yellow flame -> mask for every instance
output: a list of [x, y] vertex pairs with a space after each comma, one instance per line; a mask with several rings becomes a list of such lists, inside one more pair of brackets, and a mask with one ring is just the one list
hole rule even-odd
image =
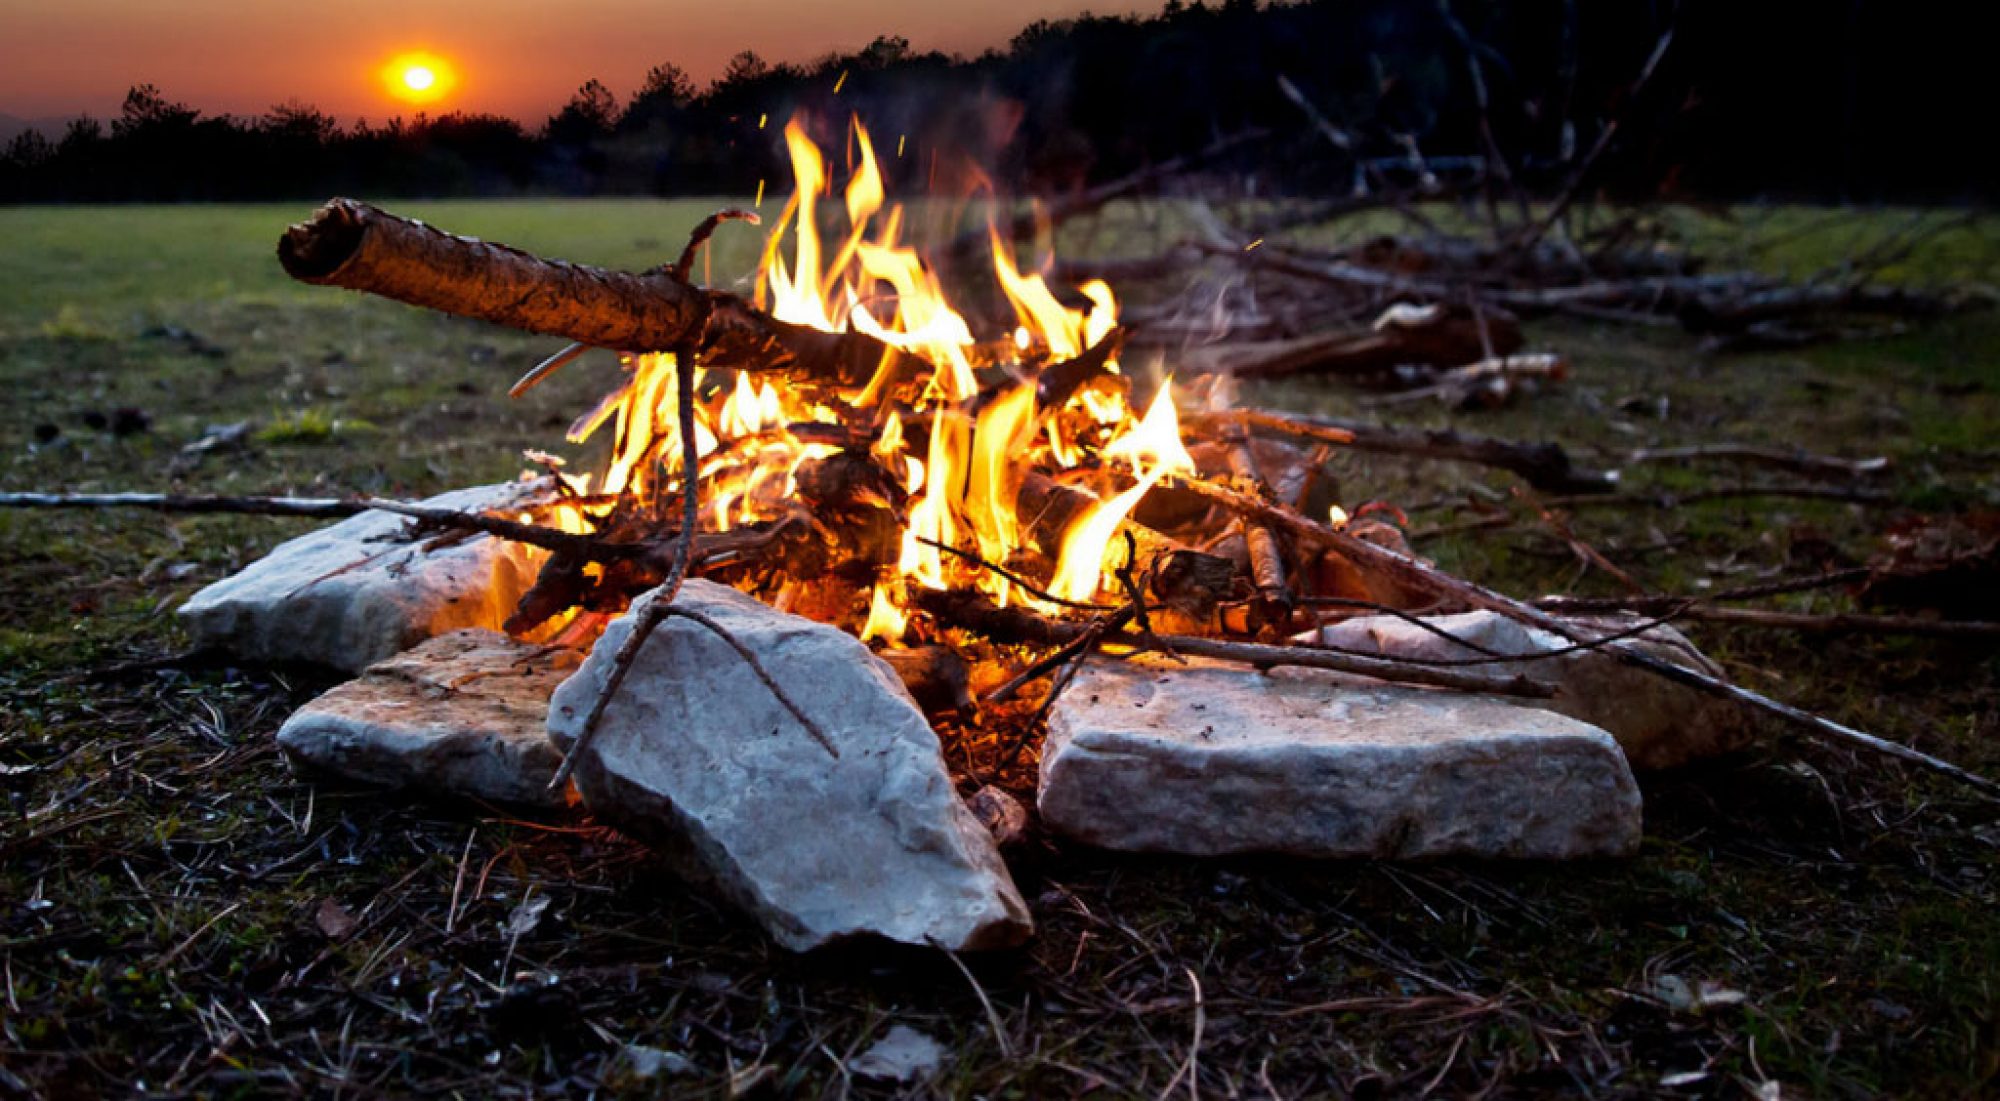
[[1131, 464], [1139, 484], [1091, 507], [1065, 531], [1058, 565], [1048, 591], [1066, 600], [1090, 601], [1098, 594], [1104, 574], [1124, 565], [1125, 546], [1115, 538], [1121, 525], [1148, 491], [1168, 474], [1193, 474], [1196, 464], [1180, 440], [1178, 420], [1170, 383], [1164, 384], [1143, 418], [1128, 432], [1109, 443], [1100, 454], [1107, 459], [1125, 459]]
[[[905, 212], [887, 199], [878, 159], [866, 129], [854, 122], [855, 161], [836, 211], [820, 209], [835, 187], [825, 157], [797, 119], [783, 128], [796, 188], [769, 232], [757, 274], [756, 301], [782, 321], [832, 332], [856, 330], [931, 368], [913, 408], [928, 416], [928, 441], [912, 455], [910, 409], [887, 406], [888, 362], [863, 392], [838, 395], [850, 407], [837, 411], [816, 404], [811, 391], [781, 388], [741, 371], [723, 385], [704, 387], [698, 367], [689, 366], [700, 395], [692, 412], [700, 464], [691, 474], [703, 502], [702, 526], [724, 531], [793, 510], [799, 465], [838, 449], [794, 437], [792, 427], [813, 422], [854, 426], [881, 410], [872, 454], [909, 495], [896, 567], [872, 586], [863, 637], [897, 644], [907, 629], [909, 588], [977, 585], [1003, 602], [1010, 598], [1008, 581], [931, 545], [973, 549], [985, 562], [1009, 564], [1025, 538], [1015, 502], [1023, 474], [1035, 466], [1075, 466], [1089, 459], [1094, 441], [1111, 438], [1098, 454], [1114, 484], [1066, 532], [1051, 589], [1067, 599], [1094, 600], [1106, 569], [1123, 557], [1117, 531], [1143, 496], [1170, 473], [1194, 469], [1180, 438], [1171, 392], [1166, 386], [1136, 421], [1118, 389], [1082, 387], [1068, 410], [1040, 409], [1032, 376], [1036, 365], [1072, 358], [1105, 341], [1116, 325], [1118, 305], [1110, 286], [1095, 280], [1076, 288], [1086, 308], [1065, 307], [1041, 274], [1023, 273], [997, 231], [990, 232], [994, 271], [1017, 321], [995, 345], [982, 347], [920, 252], [901, 241]], [[626, 383], [571, 426], [579, 442], [608, 423], [614, 430], [610, 457], [598, 477], [572, 480], [581, 497], [595, 481], [597, 504], [557, 506], [545, 520], [581, 532], [615, 495], [634, 493], [651, 500], [681, 489], [675, 358], [661, 353], [628, 358]], [[983, 396], [973, 367], [1012, 352], [1021, 380]]]
[[897, 605], [886, 584], [878, 584], [871, 592], [869, 615], [860, 635], [862, 642], [880, 638], [893, 644], [899, 643], [907, 628], [909, 618]]

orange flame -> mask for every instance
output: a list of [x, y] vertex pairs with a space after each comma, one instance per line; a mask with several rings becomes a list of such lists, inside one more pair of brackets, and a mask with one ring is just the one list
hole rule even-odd
[[[1049, 590], [1069, 600], [1092, 600], [1124, 552], [1115, 535], [1141, 497], [1169, 473], [1194, 469], [1179, 437], [1171, 390], [1163, 386], [1143, 418], [1135, 420], [1119, 392], [1084, 386], [1069, 411], [1041, 408], [1032, 376], [1040, 365], [1079, 356], [1108, 338], [1116, 326], [1118, 305], [1110, 287], [1097, 280], [1076, 288], [1088, 307], [1066, 307], [1042, 275], [1023, 272], [997, 230], [990, 233], [994, 273], [1018, 324], [983, 347], [919, 251], [900, 242], [904, 210], [888, 202], [878, 160], [865, 128], [854, 122], [857, 159], [833, 218], [845, 213], [845, 230], [822, 240], [821, 199], [833, 193], [826, 160], [799, 120], [784, 128], [796, 189], [769, 233], [755, 283], [755, 301], [780, 320], [832, 332], [854, 329], [927, 363], [932, 368], [909, 417], [883, 402], [890, 383], [881, 375], [860, 393], [841, 395], [846, 411], [821, 405], [812, 393], [738, 373], [724, 385], [708, 384], [695, 364], [697, 471], [681, 472], [674, 356], [646, 355], [627, 360], [629, 380], [571, 426], [570, 439], [582, 442], [607, 423], [614, 426], [610, 457], [595, 481], [599, 504], [565, 506], [559, 522], [578, 531], [609, 507], [602, 498], [627, 493], [648, 501], [680, 492], [690, 477], [703, 502], [702, 526], [722, 530], [777, 517], [791, 508], [800, 464], [835, 452], [831, 445], [801, 442], [792, 431], [799, 424], [877, 423], [870, 453], [909, 493], [897, 562], [869, 590], [863, 637], [898, 644], [910, 626], [905, 597], [910, 587], [977, 586], [1003, 602], [1015, 597], [1010, 581], [937, 547], [961, 548], [994, 565], [1013, 563], [1026, 546], [1015, 496], [1028, 469], [1075, 467], [1090, 457], [1085, 443], [1064, 436], [1058, 423], [1095, 424], [1087, 439], [1109, 439], [1096, 456], [1127, 485], [1086, 511], [1065, 534]], [[1013, 381], [983, 391], [974, 365], [1013, 359]], [[589, 493], [593, 478], [565, 478], [579, 496]], [[923, 433], [921, 456], [912, 453], [911, 434]]]

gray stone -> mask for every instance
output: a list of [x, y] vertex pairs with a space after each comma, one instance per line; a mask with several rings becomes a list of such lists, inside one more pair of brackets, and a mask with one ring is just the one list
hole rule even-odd
[[564, 795], [548, 790], [561, 758], [544, 734], [549, 697], [580, 661], [575, 652], [525, 644], [493, 631], [469, 629], [438, 636], [401, 655], [370, 667], [360, 678], [333, 689], [300, 709], [281, 727], [276, 740], [289, 759], [298, 764], [363, 782], [521, 804], [561, 806]]
[[942, 1068], [947, 1052], [935, 1039], [906, 1025], [896, 1024], [882, 1038], [848, 1064], [849, 1071], [862, 1079], [906, 1084], [931, 1079]]
[[[782, 613], [724, 586], [692, 579], [675, 604], [704, 613], [732, 633], [830, 736], [840, 755], [834, 757], [791, 715], [724, 641], [691, 620], [669, 617], [649, 638], [573, 772], [579, 795], [596, 816], [661, 849], [688, 878], [703, 881], [757, 918], [780, 944], [799, 951], [857, 935], [958, 949], [1002, 947], [1018, 943], [1032, 931], [1030, 917], [986, 830], [959, 800], [948, 777], [935, 734], [893, 670], [857, 640], [833, 628]], [[549, 709], [549, 732], [560, 746], [572, 745], [638, 615], [661, 595], [656, 590], [611, 624], [580, 671], [558, 690]]]
[[1151, 658], [1117, 662], [1096, 657], [1087, 664], [1051, 710], [1038, 801], [1043, 822], [1069, 837], [1112, 849], [1204, 855], [1269, 852], [1321, 857], [1427, 857], [1453, 855], [1529, 858], [1569, 858], [1629, 854], [1639, 843], [1642, 803], [1628, 765], [1609, 734], [1570, 718], [1489, 697], [1389, 686], [1314, 670], [1257, 671], [1205, 662], [1178, 665]]
[[[1743, 747], [1755, 732], [1745, 709], [1626, 664], [1602, 650], [1585, 649], [1546, 658], [1478, 666], [1493, 673], [1520, 673], [1558, 684], [1558, 697], [1535, 704], [1610, 731], [1637, 770], [1668, 768]], [[1394, 616], [1371, 616], [1347, 620], [1319, 630], [1322, 644], [1374, 654], [1419, 659], [1461, 659], [1487, 656]], [[1488, 611], [1425, 617], [1427, 623], [1496, 654], [1533, 655], [1570, 647], [1570, 641]], [[1723, 680], [1727, 676], [1674, 627], [1660, 624], [1631, 639], [1634, 645], [1650, 655]], [[1637, 617], [1594, 617], [1573, 621], [1600, 636], [1615, 634], [1645, 622]]]
[[[216, 647], [254, 661], [318, 663], [354, 673], [436, 635], [463, 628], [499, 628], [537, 574], [546, 552], [483, 534], [409, 540], [409, 519], [372, 510], [290, 540], [247, 568], [196, 593], [178, 612], [198, 645]], [[426, 505], [463, 510], [502, 509], [539, 495], [543, 483], [507, 483], [456, 491], [426, 500]]]

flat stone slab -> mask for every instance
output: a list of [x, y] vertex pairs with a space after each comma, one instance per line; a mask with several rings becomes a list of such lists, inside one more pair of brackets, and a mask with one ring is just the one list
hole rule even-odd
[[554, 807], [564, 804], [565, 794], [548, 790], [561, 758], [545, 736], [545, 719], [550, 696], [582, 660], [576, 652], [526, 644], [489, 630], [466, 629], [434, 637], [407, 652], [370, 667], [360, 678], [335, 688], [299, 709], [278, 731], [277, 743], [294, 764], [367, 783], [520, 804]]
[[[1743, 747], [1754, 735], [1753, 721], [1743, 708], [1623, 663], [1602, 649], [1571, 650], [1571, 641], [1486, 610], [1422, 618], [1426, 623], [1491, 653], [1523, 656], [1526, 660], [1479, 665], [1493, 674], [1521, 674], [1557, 684], [1558, 696], [1533, 705], [1564, 714], [1610, 731], [1635, 769], [1666, 769]], [[1326, 645], [1385, 656], [1426, 660], [1480, 658], [1488, 655], [1397, 617], [1368, 615], [1320, 628], [1319, 641]], [[1632, 638], [1631, 643], [1653, 657], [1725, 680], [1727, 675], [1672, 626], [1657, 625]], [[1639, 617], [1611, 616], [1575, 619], [1576, 624], [1601, 636], [1616, 634], [1644, 623]], [[1568, 649], [1549, 658], [1533, 656]]]
[[[219, 648], [253, 662], [313, 662], [356, 674], [431, 637], [462, 628], [498, 629], [535, 578], [546, 552], [483, 534], [409, 540], [409, 518], [371, 510], [283, 543], [239, 573], [201, 589], [177, 611], [198, 645]], [[459, 490], [423, 501], [429, 506], [471, 511], [505, 508], [540, 494], [540, 483], [517, 482]]]
[[[910, 944], [975, 949], [1011, 946], [1031, 934], [1031, 918], [984, 825], [961, 803], [947, 774], [936, 735], [894, 671], [851, 635], [774, 609], [728, 587], [691, 579], [674, 604], [706, 614], [741, 642], [829, 736], [838, 757], [811, 736], [728, 644], [694, 621], [669, 617], [647, 640], [572, 774], [583, 802], [599, 818], [660, 848], [688, 878], [707, 883], [759, 920], [776, 941], [799, 952], [849, 937], [873, 936]], [[611, 623], [578, 673], [558, 689], [548, 711], [549, 733], [559, 746], [572, 745], [637, 617], [659, 597], [657, 589]]]
[[1308, 669], [1267, 673], [1214, 663], [1092, 658], [1052, 708], [1037, 800], [1045, 824], [1072, 838], [1109, 849], [1200, 855], [1270, 852], [1316, 857], [1412, 858], [1455, 855], [1549, 859], [1625, 855], [1637, 850], [1642, 802], [1626, 760], [1608, 733], [1573, 719], [1490, 697], [1388, 686]]

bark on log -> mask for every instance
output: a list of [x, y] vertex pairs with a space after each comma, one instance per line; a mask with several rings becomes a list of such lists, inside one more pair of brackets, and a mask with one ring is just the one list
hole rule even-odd
[[892, 389], [929, 371], [928, 365], [859, 332], [832, 333], [779, 321], [736, 296], [697, 287], [665, 267], [635, 274], [542, 258], [508, 246], [455, 235], [354, 200], [334, 198], [307, 221], [290, 227], [278, 242], [278, 257], [287, 274], [307, 283], [362, 291], [451, 314], [619, 351], [650, 352], [692, 347], [714, 367], [745, 370], [845, 388], [864, 387], [886, 366]]
[[662, 351], [682, 345], [700, 335], [710, 309], [707, 293], [664, 270], [635, 274], [539, 258], [521, 250], [449, 233], [350, 199], [337, 198], [322, 206], [308, 221], [291, 226], [278, 242], [278, 257], [287, 274], [304, 282], [357, 290], [456, 315], [472, 317], [531, 332], [564, 337], [583, 344], [626, 351]]

